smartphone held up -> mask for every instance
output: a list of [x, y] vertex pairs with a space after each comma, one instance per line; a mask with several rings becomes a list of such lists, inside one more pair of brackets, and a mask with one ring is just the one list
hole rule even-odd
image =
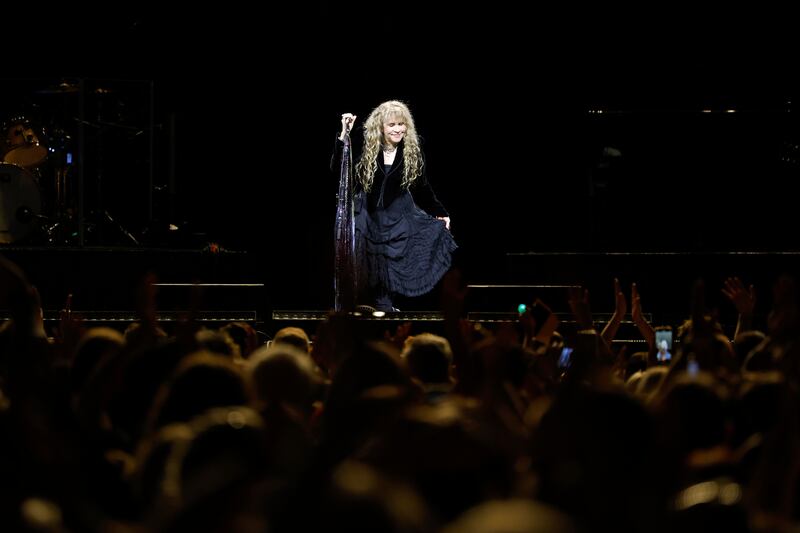
[[673, 342], [673, 332], [671, 326], [661, 326], [655, 328], [656, 358], [659, 363], [667, 364], [672, 360]]

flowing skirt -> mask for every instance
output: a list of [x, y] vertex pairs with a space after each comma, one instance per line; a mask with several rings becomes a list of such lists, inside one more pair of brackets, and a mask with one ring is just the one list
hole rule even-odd
[[356, 251], [362, 288], [365, 281], [372, 292], [378, 289], [411, 297], [419, 296], [431, 291], [451, 266], [452, 254], [458, 246], [443, 222], [428, 214], [417, 206], [409, 192], [405, 192], [385, 209], [377, 209], [372, 213], [367, 213], [364, 193], [356, 195], [355, 207]]

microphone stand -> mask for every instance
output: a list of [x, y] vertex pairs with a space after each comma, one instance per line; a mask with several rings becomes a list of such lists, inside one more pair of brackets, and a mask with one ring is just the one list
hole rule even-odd
[[357, 277], [355, 251], [355, 224], [353, 187], [351, 173], [352, 165], [351, 140], [348, 127], [343, 139], [344, 144], [340, 169], [340, 177], [338, 194], [335, 227], [335, 258], [334, 289], [335, 296], [334, 311], [349, 311], [355, 306], [355, 288], [357, 284]]

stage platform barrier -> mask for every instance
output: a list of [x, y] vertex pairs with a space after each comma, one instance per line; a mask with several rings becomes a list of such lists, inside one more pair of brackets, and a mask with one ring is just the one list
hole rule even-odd
[[[411, 335], [426, 332], [444, 335], [444, 319], [441, 313], [433, 311], [418, 311], [416, 312], [399, 312], [371, 314], [361, 312], [349, 313], [350, 317], [367, 333], [379, 339], [386, 334], [392, 335], [399, 326], [411, 322]], [[301, 327], [312, 338], [320, 324], [328, 318], [330, 311], [314, 310], [274, 310], [272, 314], [272, 328], [276, 331], [282, 327], [289, 326]], [[519, 313], [471, 311], [464, 316], [469, 322], [493, 330], [504, 325], [516, 326], [519, 322]], [[615, 343], [645, 343], [632, 321], [625, 319], [620, 325]], [[555, 313], [560, 322], [559, 331], [568, 336], [578, 328], [571, 313]], [[605, 313], [594, 313], [593, 317], [595, 328], [600, 332], [612, 315]], [[645, 318], [652, 321], [652, 316], [645, 313]]]
[[[267, 337], [285, 325], [301, 325], [311, 333], [327, 314], [323, 296], [305, 294], [306, 287], [320, 284], [275, 275], [266, 267], [275, 259], [246, 251], [128, 247], [40, 247], [0, 245], [0, 254], [17, 264], [40, 291], [46, 322], [55, 321], [70, 293], [74, 312], [82, 314], [89, 322], [113, 324], [136, 319], [137, 288], [147, 272], [157, 275], [157, 308], [166, 323], [177, 320], [197, 301], [198, 320], [214, 325], [230, 318], [254, 323]], [[644, 312], [654, 326], [669, 325], [675, 328], [690, 315], [692, 286], [697, 279], [704, 280], [706, 309], [716, 313], [731, 335], [737, 319], [734, 307], [721, 293], [725, 278], [738, 275], [745, 284], [754, 284], [758, 295], [756, 313], [757, 327], [762, 325], [771, 307], [771, 288], [780, 274], [800, 274], [800, 251], [654, 252], [553, 252], [505, 253], [505, 271], [487, 279], [469, 280], [466, 304], [467, 319], [489, 325], [515, 321], [518, 304], [530, 305], [538, 298], [548, 305], [564, 324], [569, 324], [568, 289], [580, 286], [589, 290], [591, 310], [601, 326], [614, 309], [613, 279], [618, 277], [630, 308], [631, 283], [637, 284]], [[404, 308], [404, 312], [366, 318], [378, 328], [390, 329], [410, 320], [419, 330], [442, 331], [442, 318], [434, 308], [438, 298], [433, 296], [415, 303], [427, 309]], [[294, 291], [295, 284], [300, 302], [316, 301], [311, 305], [284, 300], [275, 302], [275, 295]], [[633, 340], [639, 336], [624, 323], [619, 335]]]

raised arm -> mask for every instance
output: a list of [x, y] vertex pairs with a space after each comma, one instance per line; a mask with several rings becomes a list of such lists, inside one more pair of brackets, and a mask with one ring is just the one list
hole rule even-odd
[[648, 344], [648, 349], [649, 357], [654, 357], [655, 353], [655, 331], [651, 324], [647, 321], [642, 312], [640, 296], [636, 284], [634, 282], [631, 289], [631, 317], [640, 333]]
[[454, 371], [456, 379], [456, 391], [462, 394], [471, 395], [476, 394], [481, 380], [479, 368], [471, 351], [471, 342], [470, 338], [472, 326], [466, 319], [462, 318], [465, 312], [465, 302], [468, 291], [468, 287], [464, 283], [461, 272], [454, 268], [443, 275], [440, 296], [440, 307], [442, 311], [444, 320], [445, 336], [450, 343], [453, 356]]
[[338, 138], [341, 141], [343, 141], [346, 134], [351, 130], [354, 123], [357, 117], [350, 113], [343, 113], [341, 120], [341, 126], [342, 124], [341, 132]]
[[733, 304], [737, 310], [738, 314], [736, 329], [734, 335], [734, 340], [738, 337], [740, 333], [751, 330], [756, 299], [755, 291], [753, 285], [746, 287], [738, 277], [730, 277], [725, 280], [724, 285], [721, 291]]
[[589, 302], [589, 293], [588, 289], [573, 286], [568, 289], [568, 303], [572, 313], [578, 325], [578, 330], [589, 330], [594, 329], [594, 325]]
[[330, 161], [330, 171], [338, 176], [341, 168], [342, 154], [342, 148], [345, 135], [351, 131], [356, 118], [356, 116], [350, 113], [345, 113], [341, 115], [341, 129], [333, 148]]
[[535, 351], [541, 348], [547, 348], [550, 344], [551, 338], [556, 331], [559, 325], [559, 321], [557, 317], [545, 303], [539, 299], [533, 304], [540, 307], [547, 312], [540, 314], [539, 323], [534, 317], [530, 309], [526, 309], [520, 316], [520, 324], [523, 330], [523, 334], [522, 345]]
[[627, 301], [624, 294], [621, 290], [619, 280], [615, 277], [614, 282], [615, 308], [614, 312], [609, 321], [605, 326], [601, 334], [606, 343], [610, 345], [615, 337], [621, 323], [627, 312]]

